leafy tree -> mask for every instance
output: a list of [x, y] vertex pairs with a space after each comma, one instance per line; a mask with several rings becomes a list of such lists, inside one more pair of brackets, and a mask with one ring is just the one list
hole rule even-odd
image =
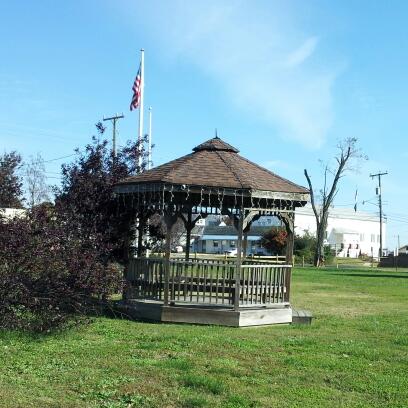
[[317, 240], [316, 241], [316, 237], [308, 232], [304, 232], [306, 233], [302, 236], [296, 235], [294, 241], [294, 255], [299, 259], [303, 258], [306, 263], [313, 263]]
[[28, 211], [26, 216], [7, 220], [0, 219], [0, 328], [15, 328], [33, 331], [44, 331], [60, 325], [76, 316], [82, 316], [99, 310], [99, 301], [120, 290], [122, 281], [121, 275], [114, 265], [107, 262], [109, 247], [97, 236], [85, 238], [67, 222], [61, 222], [54, 209], [45, 204]]
[[[77, 158], [73, 163], [62, 165], [62, 183], [60, 188], [55, 190], [56, 198], [56, 208], [59, 214], [69, 220], [69, 223], [81, 232], [82, 236], [90, 238], [96, 234], [102, 237], [105, 243], [111, 246], [111, 257], [117, 260], [122, 261], [130, 241], [134, 236], [134, 222], [136, 215], [131, 208], [113, 194], [114, 184], [123, 179], [142, 171], [146, 165], [146, 155], [143, 149], [143, 142], [128, 143], [125, 147], [119, 149], [115, 157], [108, 146], [108, 141], [102, 138], [105, 130], [101, 123], [97, 123], [98, 136], [93, 138], [91, 143], [86, 146], [84, 151], [77, 150]], [[140, 167], [138, 163], [140, 154], [143, 159]]]
[[19, 328], [42, 331], [64, 323], [72, 317], [95, 311], [96, 307], [110, 295], [122, 289], [122, 274], [115, 261], [121, 261], [128, 252], [129, 241], [134, 237], [135, 214], [132, 206], [115, 196], [113, 190], [115, 182], [143, 170], [145, 159], [140, 167], [138, 161], [140, 155], [145, 158], [141, 143], [129, 143], [114, 156], [108, 147], [108, 142], [102, 139], [104, 128], [100, 123], [97, 127], [99, 134], [83, 151], [77, 151], [77, 157], [73, 163], [62, 166], [62, 186], [55, 189], [56, 198], [55, 205], [44, 203], [32, 207], [24, 217], [6, 220], [0, 218], [0, 327]]
[[262, 234], [260, 241], [261, 245], [271, 252], [273, 254], [282, 255], [283, 251], [286, 246], [287, 238], [287, 233], [285, 229], [280, 227], [273, 227]]
[[[317, 240], [315, 236], [306, 231], [304, 235], [300, 236], [296, 234], [294, 241], [294, 254], [298, 260], [303, 258], [305, 262], [309, 264], [313, 264], [317, 244]], [[329, 246], [324, 246], [324, 259], [326, 264], [332, 263], [334, 256], [331, 251]]]
[[334, 199], [338, 192], [338, 184], [341, 178], [349, 171], [356, 168], [352, 166], [357, 159], [367, 159], [358, 147], [356, 138], [348, 138], [336, 145], [338, 152], [334, 159], [334, 168], [328, 162], [324, 167], [324, 184], [320, 191], [320, 201], [318, 204], [318, 199], [312, 185], [311, 178], [305, 168], [304, 173], [310, 189], [311, 202], [316, 221], [316, 236], [317, 240], [313, 262], [315, 266], [318, 266], [324, 257], [324, 239], [328, 221], [329, 211]]
[[0, 207], [7, 208], [22, 208], [22, 181], [17, 172], [21, 167], [21, 157], [17, 152], [13, 151], [12, 152], [3, 154], [0, 158]]

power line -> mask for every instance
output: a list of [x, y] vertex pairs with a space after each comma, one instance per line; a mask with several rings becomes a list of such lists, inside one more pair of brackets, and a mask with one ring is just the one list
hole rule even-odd
[[[74, 153], [72, 154], [55, 158], [47, 160], [42, 161], [42, 163], [48, 163], [60, 160], [71, 157], [75, 156], [78, 153]], [[25, 167], [31, 165], [31, 163], [23, 163], [19, 166], [21, 167]]]
[[72, 154], [56, 158], [43, 161], [43, 163], [47, 163], [56, 161], [71, 157], [75, 156], [78, 153], [74, 153]]

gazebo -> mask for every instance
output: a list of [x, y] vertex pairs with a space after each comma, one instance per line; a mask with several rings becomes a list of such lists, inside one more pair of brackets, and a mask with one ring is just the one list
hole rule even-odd
[[[124, 273], [128, 288], [125, 294], [123, 304], [128, 313], [140, 318], [162, 321], [235, 326], [247, 326], [291, 322], [290, 290], [294, 233], [294, 216], [296, 207], [304, 206], [310, 197], [308, 190], [240, 156], [238, 150], [219, 138], [215, 137], [195, 147], [192, 153], [121, 181], [115, 187], [115, 191], [126, 206], [134, 211], [139, 221], [139, 231], [143, 231], [149, 216], [159, 212], [167, 227], [164, 257], [145, 257], [141, 250], [142, 236], [139, 232], [139, 247], [137, 257], [130, 257]], [[197, 219], [206, 217], [210, 214], [229, 215], [237, 231], [237, 255], [235, 259], [191, 258], [189, 253], [191, 232]], [[283, 265], [242, 256], [246, 253], [246, 235], [253, 221], [264, 215], [277, 216], [286, 227], [287, 237], [286, 260]], [[183, 220], [186, 231], [186, 259], [172, 259], [170, 246], [172, 229], [179, 217]]]

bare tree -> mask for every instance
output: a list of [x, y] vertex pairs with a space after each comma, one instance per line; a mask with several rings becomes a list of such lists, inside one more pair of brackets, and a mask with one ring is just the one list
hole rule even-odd
[[36, 157], [30, 156], [30, 160], [26, 165], [25, 172], [25, 176], [27, 188], [28, 202], [29, 207], [33, 207], [41, 203], [41, 202], [49, 200], [49, 196], [50, 188], [46, 182], [45, 168], [44, 161], [41, 155], [38, 153]]
[[356, 170], [356, 161], [367, 158], [357, 146], [357, 138], [348, 138], [338, 143], [337, 147], [338, 153], [334, 158], [336, 166], [332, 167], [327, 162], [324, 167], [324, 182], [323, 187], [320, 191], [320, 203], [317, 203], [317, 199], [312, 184], [311, 179], [306, 169], [304, 171], [310, 190], [311, 204], [316, 220], [316, 233], [317, 243], [314, 258], [314, 265], [319, 266], [323, 258], [324, 252], [324, 242], [328, 219], [330, 206], [332, 205], [334, 199], [338, 192], [338, 183], [345, 173], [352, 170]]

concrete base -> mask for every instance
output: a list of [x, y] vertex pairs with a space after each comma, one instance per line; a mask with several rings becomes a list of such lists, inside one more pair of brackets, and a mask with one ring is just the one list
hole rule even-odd
[[240, 327], [277, 324], [285, 324], [292, 323], [292, 309], [289, 304], [275, 305], [270, 307], [242, 308], [238, 311], [235, 311], [231, 308], [200, 305], [183, 305], [165, 306], [161, 303], [152, 301], [128, 301], [130, 302], [118, 304], [118, 310], [132, 318], [165, 322], [183, 323]]
[[302, 324], [309, 325], [312, 323], [312, 319], [313, 317], [311, 312], [306, 310], [297, 310], [293, 309], [292, 314], [292, 323], [295, 324]]

